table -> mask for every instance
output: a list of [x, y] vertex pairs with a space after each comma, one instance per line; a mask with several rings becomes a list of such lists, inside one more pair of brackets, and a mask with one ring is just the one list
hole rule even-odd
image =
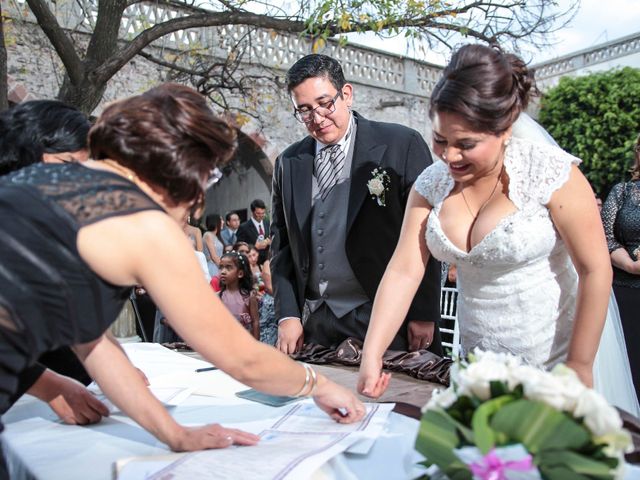
[[[50, 422], [44, 423], [42, 419], [56, 421], [55, 415], [44, 403], [26, 395], [3, 416], [6, 428], [3, 438], [3, 445], [12, 479], [67, 480], [81, 479], [112, 480], [114, 462], [127, 457], [161, 455], [168, 453], [167, 447], [126, 417], [114, 414], [97, 425], [86, 427], [69, 426]], [[418, 420], [392, 412], [389, 421], [388, 429], [367, 455], [341, 454], [323, 467], [314, 478], [323, 479], [397, 479], [414, 478], [417, 474], [415, 464], [423, 458], [412, 448], [418, 427]], [[192, 424], [217, 422], [228, 425], [239, 420], [261, 419], [280, 416], [288, 407], [275, 408], [253, 403], [239, 407], [222, 399], [195, 395], [170, 412], [182, 424]], [[403, 402], [413, 402], [413, 406], [421, 406], [429, 397], [434, 385], [395, 373], [390, 389], [381, 400], [386, 401], [394, 399]], [[354, 388], [358, 370], [348, 367], [319, 366], [317, 370], [349, 388]]]

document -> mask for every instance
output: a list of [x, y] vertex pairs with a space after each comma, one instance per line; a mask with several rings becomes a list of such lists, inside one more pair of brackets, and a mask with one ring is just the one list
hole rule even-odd
[[277, 480], [307, 478], [324, 463], [350, 446], [357, 438], [348, 434], [328, 433], [304, 433], [282, 432], [273, 430], [263, 432], [261, 441], [258, 445], [250, 447], [232, 447], [224, 449], [203, 451], [187, 455], [147, 478], [157, 480], [192, 480], [196, 478], [209, 478], [214, 471], [216, 479], [236, 480], [240, 478], [248, 478], [249, 471], [251, 479], [270, 479]]
[[[339, 424], [332, 420], [309, 399], [292, 406], [282, 415], [259, 432], [261, 440], [255, 447], [232, 447], [224, 449], [189, 453], [171, 461], [167, 458], [138, 458], [133, 461], [126, 459], [119, 462], [119, 479], [146, 478], [160, 480], [173, 480], [205, 478], [215, 471], [215, 478], [226, 479], [246, 478], [249, 471], [251, 479], [292, 480], [308, 477], [330, 459], [343, 452], [366, 454], [383, 430], [389, 414], [393, 408], [393, 404], [366, 404], [367, 412], [363, 420], [354, 424]], [[233, 427], [244, 428], [240, 422]]]

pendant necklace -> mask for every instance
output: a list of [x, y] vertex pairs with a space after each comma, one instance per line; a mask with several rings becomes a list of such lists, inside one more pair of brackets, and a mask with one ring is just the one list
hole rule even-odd
[[481, 205], [478, 210], [476, 214], [474, 214], [468, 202], [464, 193], [464, 189], [460, 190], [463, 200], [466, 206], [468, 211], [473, 219], [472, 227], [481, 212], [490, 201], [494, 195], [497, 189], [497, 187], [500, 182], [504, 168], [504, 164], [500, 171], [495, 184], [489, 196]]

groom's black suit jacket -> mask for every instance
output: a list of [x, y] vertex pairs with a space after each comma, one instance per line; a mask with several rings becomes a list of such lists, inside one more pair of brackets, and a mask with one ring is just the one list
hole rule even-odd
[[[369, 121], [355, 113], [357, 125], [351, 172], [347, 219], [346, 252], [351, 268], [366, 294], [373, 301], [376, 291], [398, 241], [405, 207], [410, 190], [417, 177], [432, 161], [428, 147], [419, 133], [401, 125]], [[271, 231], [273, 236], [271, 265], [274, 289], [276, 319], [287, 317], [301, 317], [309, 271], [311, 237], [311, 198], [313, 169], [316, 141], [309, 136], [287, 148], [276, 160], [273, 177]], [[432, 258], [407, 316], [408, 320], [440, 321], [440, 264]], [[367, 183], [372, 177], [372, 171], [377, 167], [384, 169], [390, 177], [390, 186], [385, 196], [385, 206], [379, 206], [368, 192]], [[403, 326], [400, 335], [407, 330]]]

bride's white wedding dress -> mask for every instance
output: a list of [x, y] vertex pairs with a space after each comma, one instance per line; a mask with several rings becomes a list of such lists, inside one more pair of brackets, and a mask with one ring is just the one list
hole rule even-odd
[[[439, 260], [456, 264], [458, 271], [458, 315], [462, 352], [467, 353], [476, 347], [499, 352], [509, 352], [521, 356], [528, 363], [548, 368], [566, 359], [575, 312], [578, 278], [564, 243], [555, 228], [546, 205], [554, 192], [568, 180], [571, 166], [581, 161], [552, 145], [513, 137], [506, 149], [504, 163], [509, 180], [509, 196], [517, 210], [501, 220], [493, 230], [468, 252], [459, 249], [447, 237], [440, 226], [439, 215], [442, 204], [453, 188], [454, 182], [445, 163], [440, 161], [427, 168], [416, 180], [415, 188], [433, 207], [427, 223], [426, 238], [430, 252]], [[624, 340], [610, 332], [604, 334], [598, 358], [605, 357], [608, 364], [606, 371], [617, 370], [615, 385], [596, 367], [595, 372], [596, 387], [612, 403], [636, 415], [640, 413], [624, 348]]]

